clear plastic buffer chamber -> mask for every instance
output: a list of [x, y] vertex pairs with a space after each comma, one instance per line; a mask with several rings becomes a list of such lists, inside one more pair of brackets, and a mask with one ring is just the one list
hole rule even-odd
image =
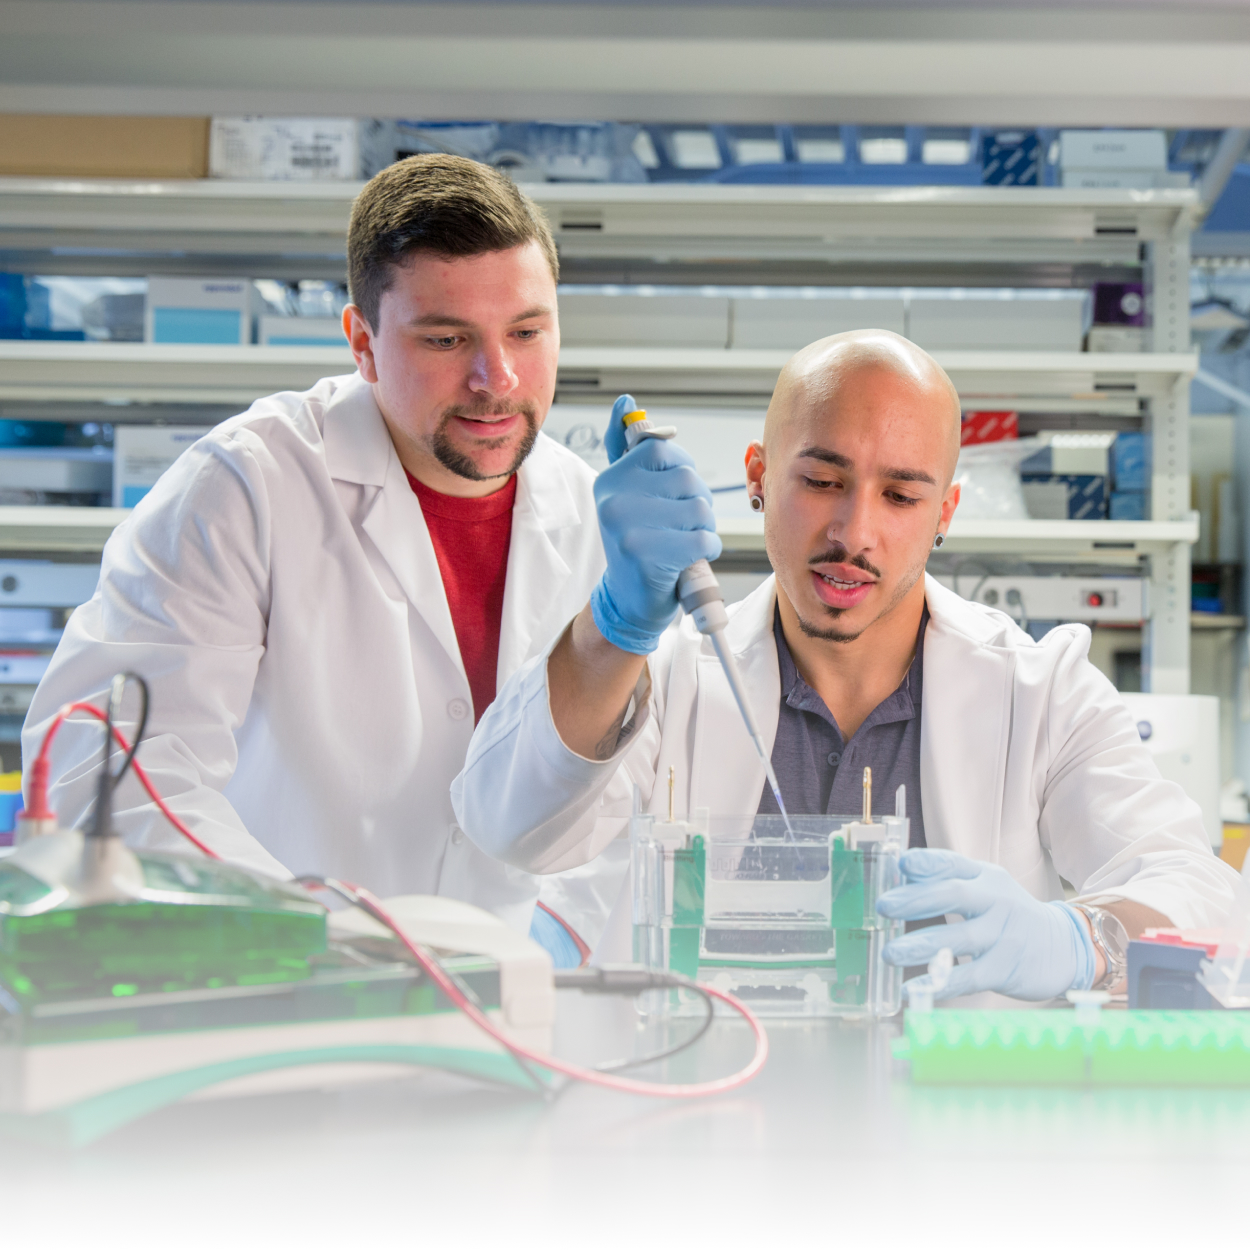
[[[761, 1015], [872, 1018], [894, 1015], [900, 1008], [903, 970], [884, 963], [883, 945], [903, 932], [903, 922], [887, 920], [875, 911], [878, 895], [900, 883], [899, 856], [908, 844], [908, 819], [901, 814], [865, 820], [851, 816], [792, 816], [793, 837], [780, 816], [712, 817], [697, 811], [694, 821], [663, 821], [652, 815], [636, 814], [631, 821], [634, 955], [646, 967], [669, 969], [735, 993]], [[677, 1014], [701, 1010], [685, 995], [648, 994], [648, 1011]]]

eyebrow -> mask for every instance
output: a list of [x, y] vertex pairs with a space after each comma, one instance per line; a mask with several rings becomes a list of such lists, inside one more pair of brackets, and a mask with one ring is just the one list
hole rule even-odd
[[[808, 446], [798, 453], [799, 458], [812, 459], [851, 471], [854, 467], [854, 463], [849, 457], [819, 446]], [[922, 470], [897, 467], [883, 469], [880, 476], [889, 480], [903, 482], [921, 482], [931, 485], [937, 485], [936, 479], [930, 474]]]
[[[437, 313], [431, 313], [412, 320], [409, 325], [420, 328], [442, 327], [469, 329], [473, 328], [474, 323], [461, 318]], [[553, 309], [544, 305], [535, 305], [525, 310], [511, 320], [508, 324], [515, 324], [536, 318], [553, 315]]]

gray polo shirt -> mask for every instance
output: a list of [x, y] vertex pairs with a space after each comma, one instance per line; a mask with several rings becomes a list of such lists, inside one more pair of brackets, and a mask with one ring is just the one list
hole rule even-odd
[[[781, 699], [777, 733], [771, 757], [784, 801], [791, 814], [858, 815], [862, 810], [862, 778], [865, 765], [873, 770], [873, 815], [892, 814], [898, 785], [906, 785], [911, 847], [925, 847], [920, 785], [920, 751], [923, 645], [928, 619], [927, 605], [922, 615], [913, 662], [899, 687], [873, 710], [849, 741], [844, 741], [834, 717], [817, 692], [799, 675], [783, 634], [779, 610], [775, 612], [774, 631], [780, 669]], [[757, 811], [762, 814], [778, 814], [778, 806], [766, 782]]]

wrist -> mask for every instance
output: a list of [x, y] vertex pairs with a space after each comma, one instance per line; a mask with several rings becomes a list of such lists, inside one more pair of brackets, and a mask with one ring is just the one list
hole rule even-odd
[[596, 585], [591, 595], [590, 605], [594, 623], [605, 640], [620, 649], [635, 655], [647, 656], [657, 648], [664, 626], [658, 629], [640, 626], [624, 616], [608, 588], [605, 574]]
[[1101, 960], [1086, 916], [1077, 908], [1065, 903], [1054, 903], [1065, 915], [1070, 923], [1075, 944], [1076, 971], [1069, 989], [1087, 990], [1099, 983], [1105, 972], [1105, 961]]

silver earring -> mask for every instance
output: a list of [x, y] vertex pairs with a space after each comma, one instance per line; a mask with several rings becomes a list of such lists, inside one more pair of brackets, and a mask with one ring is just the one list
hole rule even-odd
[[945, 535], [940, 532], [938, 532], [935, 537], [933, 544], [933, 548], [937, 549], [943, 546], [945, 539]]
[[758, 512], [762, 512], [764, 508], [764, 502], [762, 496], [754, 494], [750, 496], [750, 506], [753, 511]]

